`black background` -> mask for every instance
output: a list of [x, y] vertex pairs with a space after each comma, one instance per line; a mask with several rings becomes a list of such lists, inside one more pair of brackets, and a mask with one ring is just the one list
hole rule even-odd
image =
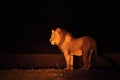
[[61, 27], [65, 29], [74, 35], [74, 36], [79, 37], [84, 35], [88, 35], [94, 37], [97, 43], [98, 47], [98, 51], [101, 52], [119, 53], [120, 52], [120, 48], [119, 43], [120, 45], [119, 32], [119, 8], [117, 4], [115, 4], [108, 2], [94, 2], [88, 1], [90, 2], [85, 1], [85, 2], [65, 1], [54, 1], [48, 0], [50, 1], [30, 1], [18, 2], [20, 1], [14, 2], [16, 1], [3, 2], [3, 4], [1, 10], [1, 17], [0, 42], [0, 54], [9, 53], [16, 53], [14, 54], [20, 53], [24, 54], [25, 53], [41, 53], [39, 54], [46, 53], [54, 53], [59, 52], [58, 48], [54, 46], [51, 46], [49, 40], [51, 32], [51, 29], [56, 28], [57, 26]]

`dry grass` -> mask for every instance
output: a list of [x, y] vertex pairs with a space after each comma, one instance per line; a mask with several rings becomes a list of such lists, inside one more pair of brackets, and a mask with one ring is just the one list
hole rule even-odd
[[[1, 61], [0, 66], [1, 68], [4, 67], [9, 67], [13, 65], [14, 66], [32, 66], [44, 66], [45, 68], [46, 64], [48, 66], [55, 65], [55, 66], [60, 69], [53, 68], [48, 67], [43, 69], [42, 68], [34, 69], [25, 69], [21, 68], [17, 69], [1, 69], [0, 71], [0, 80], [120, 80], [120, 55], [118, 54], [112, 54], [107, 56], [99, 57], [98, 60], [97, 64], [95, 64], [95, 68], [93, 64], [93, 66], [90, 70], [86, 71], [80, 71], [76, 69], [77, 70], [67, 71], [59, 68], [64, 65], [58, 65], [62, 63], [64, 63], [62, 55], [61, 54], [61, 58], [60, 55], [47, 55], [49, 54], [42, 55], [38, 54], [40, 55], [9, 55], [1, 56], [0, 61]], [[54, 61], [57, 60], [58, 62], [56, 66], [53, 61]], [[44, 59], [48, 58], [48, 60], [47, 61]], [[4, 64], [2, 64], [3, 62], [4, 60]], [[28, 64], [29, 63], [31, 64]]]
[[60, 69], [24, 69], [26, 70], [22, 69], [13, 69], [9, 70], [3, 69], [5, 70], [0, 70], [0, 80], [114, 80], [118, 79], [118, 80], [120, 79], [119, 76], [120, 72], [116, 70], [108, 69], [109, 70], [105, 69], [93, 69], [86, 71], [81, 71], [77, 70], [67, 71]]

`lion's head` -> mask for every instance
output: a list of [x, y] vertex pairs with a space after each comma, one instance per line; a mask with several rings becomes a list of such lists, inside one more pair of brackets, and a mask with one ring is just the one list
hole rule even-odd
[[51, 29], [53, 30], [52, 31], [50, 41], [51, 45], [59, 45], [59, 44], [61, 40], [61, 29], [60, 28], [56, 28], [56, 30]]

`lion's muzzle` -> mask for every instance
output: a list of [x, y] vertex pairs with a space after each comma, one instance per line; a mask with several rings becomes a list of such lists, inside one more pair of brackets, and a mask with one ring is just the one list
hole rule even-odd
[[55, 44], [54, 40], [53, 42], [51, 38], [50, 41], [51, 45], [55, 45]]

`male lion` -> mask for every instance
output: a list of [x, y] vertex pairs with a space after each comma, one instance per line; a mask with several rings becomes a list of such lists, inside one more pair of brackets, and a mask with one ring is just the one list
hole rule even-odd
[[68, 32], [58, 27], [58, 28], [55, 29], [57, 30], [53, 30], [52, 28], [52, 31], [50, 41], [51, 45], [55, 45], [59, 47], [59, 48], [64, 54], [65, 59], [66, 63], [66, 68], [64, 69], [71, 70], [73, 69], [73, 57], [74, 55], [78, 56], [82, 56], [83, 61], [83, 65], [81, 69], [80, 67], [80, 70], [87, 70], [89, 69], [91, 65], [91, 61], [92, 53], [95, 52], [95, 56], [97, 56], [96, 53], [97, 55], [96, 41], [92, 38], [88, 36], [84, 36], [79, 38], [73, 38], [71, 34]]

